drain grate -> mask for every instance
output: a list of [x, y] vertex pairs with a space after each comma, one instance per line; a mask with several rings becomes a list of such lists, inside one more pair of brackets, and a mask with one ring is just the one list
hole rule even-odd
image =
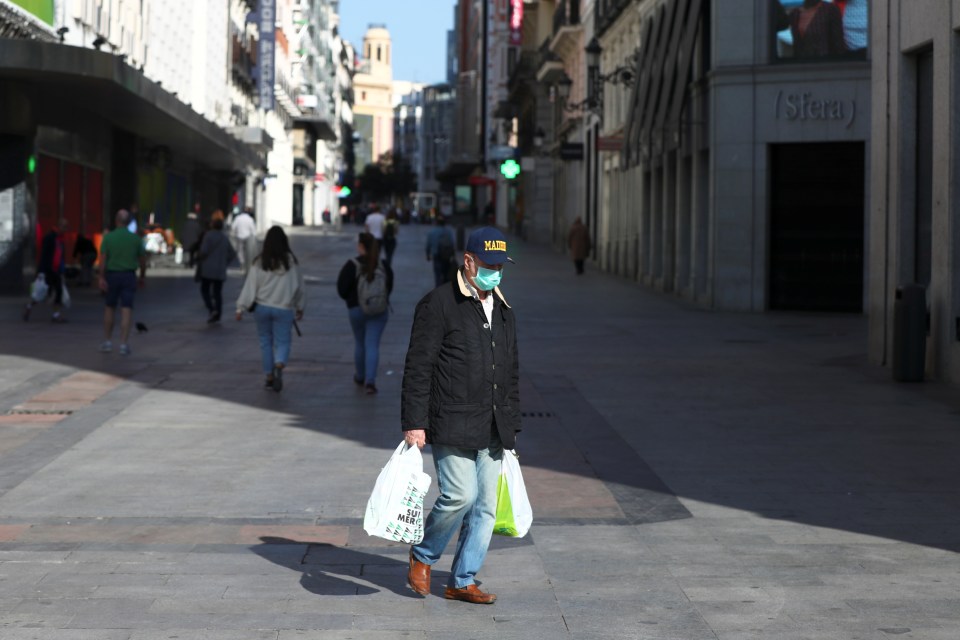
[[16, 408], [9, 411], [7, 415], [71, 415], [74, 411], [67, 409], [34, 409]]
[[556, 416], [551, 412], [521, 412], [521, 417], [534, 418], [551, 418]]

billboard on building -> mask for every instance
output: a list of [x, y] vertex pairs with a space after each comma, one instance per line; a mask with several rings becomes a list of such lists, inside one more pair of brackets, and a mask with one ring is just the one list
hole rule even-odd
[[775, 56], [779, 59], [811, 60], [815, 59], [866, 58], [869, 30], [869, 0], [771, 0]]
[[258, 19], [259, 27], [259, 36], [257, 61], [259, 106], [264, 110], [272, 110], [274, 106], [275, 63], [276, 55], [275, 49], [276, 29], [276, 0], [260, 0]]
[[55, 10], [55, 0], [11, 0], [12, 3], [30, 13], [49, 25], [54, 26]]

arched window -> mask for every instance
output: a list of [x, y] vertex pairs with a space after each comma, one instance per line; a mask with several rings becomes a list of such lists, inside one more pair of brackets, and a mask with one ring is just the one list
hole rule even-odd
[[381, 48], [378, 44], [377, 51], [377, 60], [378, 62], [382, 60], [381, 54], [382, 54]]

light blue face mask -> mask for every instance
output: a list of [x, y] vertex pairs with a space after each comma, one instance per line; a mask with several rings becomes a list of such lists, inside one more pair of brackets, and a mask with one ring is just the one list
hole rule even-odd
[[493, 270], [478, 266], [478, 273], [473, 279], [476, 286], [483, 291], [490, 291], [497, 287], [501, 283], [502, 271], [500, 270]]

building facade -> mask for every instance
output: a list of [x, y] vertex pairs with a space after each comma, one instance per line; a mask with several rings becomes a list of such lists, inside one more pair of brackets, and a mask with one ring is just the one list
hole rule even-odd
[[957, 63], [960, 59], [960, 2], [880, 0], [870, 3], [873, 71], [873, 106], [869, 235], [869, 297], [870, 355], [873, 362], [890, 366], [893, 360], [898, 289], [915, 283], [925, 290], [929, 326], [926, 338], [926, 376], [955, 384], [960, 382], [960, 282], [958, 267], [958, 195], [957, 191], [958, 105]]
[[[394, 109], [394, 144], [392, 160], [394, 164], [403, 163], [417, 176], [421, 176], [423, 156], [422, 147], [423, 106], [424, 100], [423, 85], [418, 83], [399, 83], [394, 81], [394, 98], [397, 103]], [[409, 206], [411, 202], [403, 202], [404, 206]]]
[[[867, 174], [870, 133], [870, 55], [866, 34], [869, 18], [866, 3], [738, 0], [601, 0], [579, 5], [584, 30], [576, 36], [569, 3], [555, 3], [557, 35], [543, 47], [562, 62], [556, 72], [542, 62], [538, 79], [564, 98], [564, 109], [579, 113], [580, 120], [561, 119], [554, 145], [583, 141], [582, 160], [562, 164], [558, 172], [580, 171], [582, 182], [564, 178], [556, 201], [579, 203], [571, 209], [557, 204], [551, 233], [536, 231], [537, 238], [561, 245], [571, 217], [582, 214], [594, 238], [593, 261], [597, 267], [712, 308], [752, 311], [787, 309], [863, 312], [866, 300]], [[798, 26], [815, 15], [831, 29], [802, 33]], [[586, 44], [582, 63], [574, 62], [577, 38]], [[580, 158], [577, 148], [567, 146], [565, 156]]]
[[456, 98], [453, 87], [447, 83], [426, 86], [423, 91], [423, 109], [420, 145], [421, 152], [419, 168], [417, 172], [419, 179], [419, 192], [433, 194], [435, 202], [440, 203], [442, 199], [445, 205], [443, 212], [445, 216], [452, 214], [452, 194], [444, 188], [439, 178], [439, 173], [449, 164], [451, 143], [454, 133], [455, 102]]
[[[335, 70], [328, 46], [336, 4], [327, 0], [232, 0], [222, 3], [196, 3], [179, 0], [76, 0], [72, 2], [0, 0], [0, 125], [0, 264], [4, 284], [17, 289], [34, 268], [35, 248], [30, 239], [64, 218], [69, 223], [68, 252], [77, 232], [98, 238], [119, 207], [134, 210], [140, 225], [157, 224], [176, 232], [196, 202], [206, 216], [215, 209], [254, 208], [260, 225], [314, 222], [318, 201], [333, 195], [314, 196], [317, 140], [335, 140], [332, 110]], [[301, 210], [297, 211], [298, 187], [302, 189]]]

